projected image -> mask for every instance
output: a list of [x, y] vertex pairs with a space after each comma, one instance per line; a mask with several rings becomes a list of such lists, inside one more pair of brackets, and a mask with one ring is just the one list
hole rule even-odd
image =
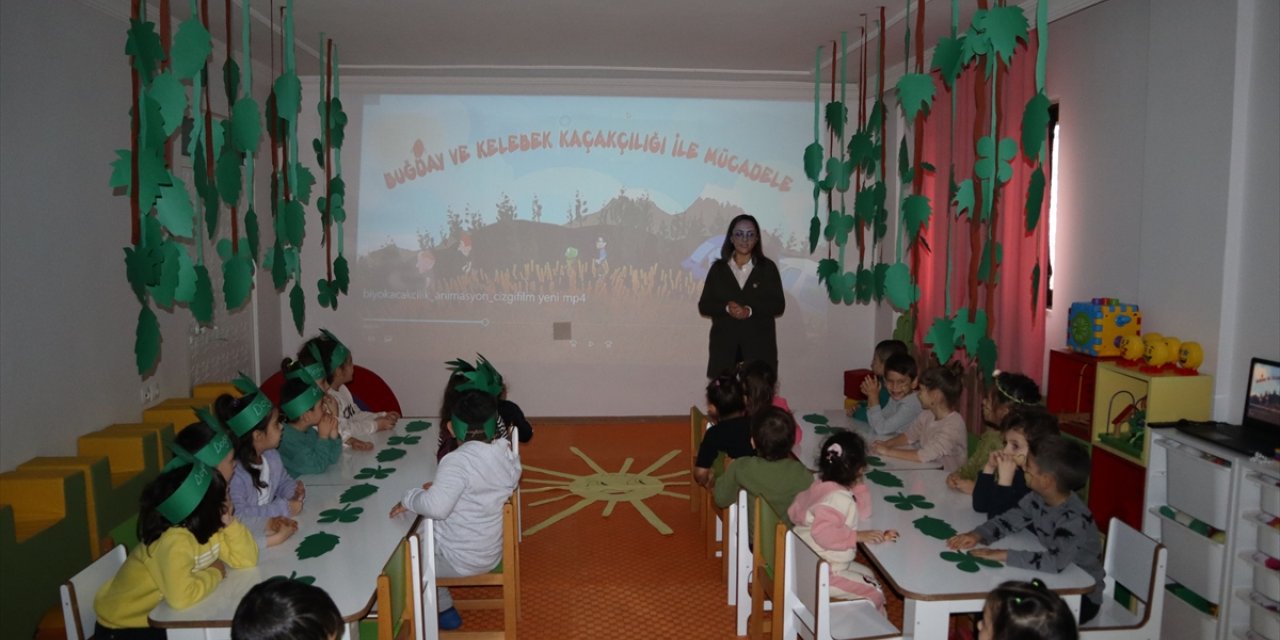
[[744, 212], [760, 220], [765, 253], [779, 264], [788, 297], [787, 321], [815, 332], [824, 331], [826, 296], [806, 247], [812, 195], [800, 161], [804, 138], [812, 132], [812, 114], [803, 103], [639, 98], [383, 95], [367, 97], [363, 106], [355, 295], [362, 298], [364, 320], [394, 333], [396, 327], [441, 324], [503, 329], [489, 339], [520, 341], [523, 349], [550, 338], [553, 324], [573, 343], [584, 340], [639, 361], [665, 357], [652, 345], [655, 328], [670, 335], [669, 356], [705, 352], [708, 323], [697, 315], [696, 304], [708, 267], [719, 255], [728, 222]]

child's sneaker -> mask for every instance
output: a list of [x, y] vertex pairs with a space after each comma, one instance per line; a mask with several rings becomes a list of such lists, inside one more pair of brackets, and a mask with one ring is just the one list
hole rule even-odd
[[452, 607], [438, 614], [438, 625], [440, 630], [453, 630], [459, 628], [462, 624], [462, 619], [456, 608]]

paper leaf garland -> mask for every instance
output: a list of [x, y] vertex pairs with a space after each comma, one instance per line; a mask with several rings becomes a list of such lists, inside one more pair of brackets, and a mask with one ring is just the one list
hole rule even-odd
[[164, 139], [169, 137], [181, 126], [186, 109], [188, 105], [185, 88], [174, 74], [170, 72], [165, 72], [156, 76], [146, 94], [157, 103], [163, 126], [162, 130]]
[[915, 528], [925, 535], [937, 539], [946, 541], [957, 534], [956, 530], [948, 523], [942, 520], [928, 516], [923, 516], [913, 521]]
[[388, 439], [387, 444], [392, 445], [410, 445], [417, 444], [421, 439], [421, 437], [416, 435], [407, 435], [403, 436], [393, 436]]
[[933, 509], [935, 505], [931, 502], [929, 502], [926, 496], [917, 494], [905, 495], [900, 491], [896, 495], [886, 496], [885, 501], [894, 505], [897, 509], [905, 511], [910, 511], [914, 509], [920, 509], [922, 510]]
[[302, 540], [296, 550], [296, 555], [299, 560], [304, 560], [321, 556], [333, 550], [340, 543], [340, 537], [331, 533], [323, 532], [318, 532], [308, 536]]
[[237, 100], [232, 110], [230, 121], [231, 131], [230, 138], [236, 150], [242, 153], [251, 153], [256, 150], [261, 134], [261, 116], [256, 102], [248, 98]]
[[155, 367], [159, 356], [161, 339], [158, 321], [154, 313], [148, 305], [143, 303], [139, 314], [135, 331], [135, 361], [138, 373], [144, 375]]
[[378, 490], [378, 485], [364, 484], [354, 485], [344, 491], [338, 500], [343, 503], [350, 503], [359, 501], [375, 494]]
[[293, 321], [298, 332], [301, 333], [305, 325], [305, 295], [300, 285], [295, 283], [290, 292], [290, 308]]
[[223, 263], [223, 291], [227, 310], [233, 310], [237, 309], [247, 302], [252, 289], [253, 277], [253, 264], [246, 255], [240, 254], [231, 257]]
[[816, 249], [817, 243], [821, 233], [821, 223], [818, 217], [816, 215], [810, 219], [809, 240], [809, 250], [811, 254]]
[[1022, 9], [1016, 6], [998, 6], [987, 10], [983, 16], [980, 11], [974, 15], [973, 22], [975, 26], [979, 25], [990, 46], [991, 51], [999, 56], [1000, 61], [1008, 65], [1019, 40], [1026, 40], [1029, 28], [1029, 24]]
[[205, 63], [212, 51], [212, 40], [210, 34], [197, 17], [192, 17], [182, 23], [174, 36], [171, 48], [171, 68], [174, 74], [183, 79], [191, 79], [205, 67]]
[[954, 337], [954, 332], [951, 319], [946, 317], [940, 317], [935, 319], [933, 324], [924, 338], [924, 342], [932, 346], [939, 362], [948, 362], [955, 350]]
[[1041, 92], [1032, 97], [1024, 108], [1021, 127], [1021, 142], [1023, 155], [1027, 158], [1038, 158], [1048, 130], [1050, 102], [1045, 94]]
[[951, 90], [963, 67], [961, 56], [963, 36], [956, 38], [945, 36], [939, 40], [935, 46], [931, 65], [931, 69], [938, 70], [948, 90]]
[[249, 258], [256, 262], [260, 253], [260, 233], [257, 214], [254, 208], [250, 206], [246, 214], [243, 222], [246, 234], [246, 239], [249, 245]]
[[805, 148], [803, 161], [806, 175], [811, 181], [819, 181], [823, 162], [823, 149], [820, 143], [815, 142], [810, 144]]
[[344, 256], [340, 255], [335, 259], [333, 266], [334, 276], [334, 280], [342, 294], [347, 294], [350, 281], [349, 268], [347, 260]]
[[160, 37], [155, 31], [154, 23], [131, 19], [126, 44], [125, 53], [133, 58], [132, 65], [138, 71], [143, 83], [150, 83], [159, 64], [165, 57]]
[[378, 480], [385, 479], [395, 472], [396, 468], [385, 468], [380, 465], [376, 467], [366, 467], [361, 469], [353, 478], [358, 480], [373, 479]]
[[273, 94], [275, 98], [276, 112], [281, 119], [291, 122], [296, 119], [300, 107], [301, 95], [301, 86], [297, 75], [290, 70], [278, 76], [273, 86]]
[[906, 197], [903, 203], [904, 221], [906, 237], [914, 240], [923, 228], [927, 228], [931, 210], [928, 196], [913, 194]]
[[408, 423], [405, 427], [406, 432], [412, 433], [424, 431], [430, 428], [431, 424], [429, 421], [416, 420]]
[[199, 324], [206, 325], [212, 322], [214, 301], [213, 296], [212, 285], [207, 268], [203, 265], [196, 265], [195, 270], [195, 290], [190, 306], [193, 315]]
[[1026, 231], [1030, 233], [1036, 228], [1041, 214], [1044, 194], [1046, 186], [1046, 181], [1043, 168], [1038, 166], [1032, 174], [1028, 187], [1025, 208]]
[[895, 488], [904, 486], [902, 480], [896, 475], [880, 470], [874, 470], [867, 473], [864, 477], [869, 481], [882, 486]]
[[363, 511], [363, 507], [353, 507], [349, 505], [343, 505], [342, 507], [334, 509], [328, 509], [320, 512], [318, 520], [319, 523], [350, 523], [358, 521]]
[[899, 311], [906, 310], [919, 298], [919, 288], [911, 282], [911, 277], [909, 269], [905, 263], [898, 262], [889, 267], [885, 275], [885, 296], [893, 307]]
[[1000, 562], [993, 560], [976, 556], [968, 552], [944, 551], [939, 554], [942, 559], [956, 563], [956, 568], [962, 571], [972, 573], [979, 571], [981, 567], [998, 568], [1004, 566]]
[[376, 459], [380, 462], [389, 462], [397, 460], [405, 456], [407, 452], [405, 450], [396, 448], [389, 448], [378, 452]]
[[903, 113], [909, 123], [914, 121], [918, 113], [923, 112], [927, 114], [932, 104], [935, 93], [935, 88], [932, 77], [927, 74], [918, 74], [912, 73], [903, 75], [897, 82], [897, 88]]
[[160, 196], [156, 205], [156, 209], [159, 220], [166, 230], [172, 235], [192, 239], [194, 231], [194, 211], [186, 185], [175, 177], [171, 186], [164, 186], [160, 188]]

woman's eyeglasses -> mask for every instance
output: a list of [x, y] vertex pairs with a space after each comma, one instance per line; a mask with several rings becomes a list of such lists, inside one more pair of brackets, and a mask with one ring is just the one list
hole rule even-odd
[[741, 230], [732, 232], [733, 239], [750, 240], [755, 239], [757, 234], [753, 231]]

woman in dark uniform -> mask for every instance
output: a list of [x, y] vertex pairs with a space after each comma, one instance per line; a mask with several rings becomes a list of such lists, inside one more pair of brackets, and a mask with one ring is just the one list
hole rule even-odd
[[721, 250], [721, 258], [711, 264], [699, 302], [700, 314], [711, 318], [707, 375], [710, 379], [739, 362], [762, 360], [778, 371], [775, 319], [784, 312], [785, 303], [779, 271], [775, 263], [764, 256], [760, 244], [760, 229], [755, 217], [745, 214], [735, 217], [731, 222]]

